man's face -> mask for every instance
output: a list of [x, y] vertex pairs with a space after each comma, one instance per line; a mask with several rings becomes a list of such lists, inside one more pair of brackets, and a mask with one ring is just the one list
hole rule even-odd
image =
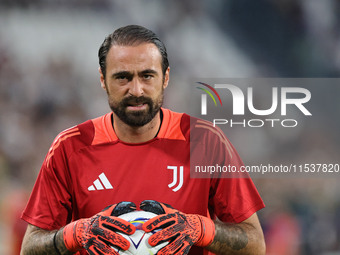
[[105, 81], [101, 71], [101, 86], [107, 91], [109, 104], [112, 110], [122, 121], [131, 126], [138, 127], [145, 125], [151, 121], [159, 111], [163, 101], [163, 92], [168, 84], [169, 78], [169, 67], [163, 78], [161, 63], [162, 58], [158, 49], [153, 43], [145, 43], [135, 46], [123, 46], [113, 45], [109, 51], [106, 60], [106, 76]]

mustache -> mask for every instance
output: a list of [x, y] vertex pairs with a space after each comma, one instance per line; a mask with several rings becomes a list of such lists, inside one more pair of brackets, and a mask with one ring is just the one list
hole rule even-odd
[[142, 96], [138, 97], [134, 96], [130, 96], [125, 98], [121, 101], [121, 105], [124, 106], [126, 106], [142, 104], [147, 104], [151, 106], [153, 103], [152, 99], [148, 97]]

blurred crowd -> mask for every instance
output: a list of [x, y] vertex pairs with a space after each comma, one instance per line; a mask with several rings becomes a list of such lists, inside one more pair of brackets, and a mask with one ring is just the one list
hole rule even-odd
[[[122, 25], [133, 24], [143, 25], [155, 31], [167, 45], [171, 69], [171, 81], [165, 97], [166, 106], [181, 112], [188, 108], [186, 97], [190, 94], [190, 82], [197, 77], [324, 77], [335, 78], [340, 75], [340, 2], [335, 0], [253, 0], [169, 1], [145, 0], [140, 1], [106, 0], [0, 0], [0, 234], [0, 254], [19, 254], [20, 239], [26, 226], [19, 218], [36, 178], [45, 155], [55, 136], [64, 129], [100, 115], [108, 111], [105, 92], [100, 89], [98, 72], [97, 55], [98, 48], [106, 35]], [[323, 255], [340, 254], [340, 189], [336, 179], [291, 178], [279, 179], [254, 179], [267, 207], [259, 213], [266, 236], [268, 255]], [[323, 116], [315, 122], [326, 121], [329, 115], [335, 117], [329, 126], [307, 127], [288, 139], [283, 138], [275, 142], [277, 154], [271, 160], [280, 163], [321, 155], [325, 161], [339, 162], [339, 136], [340, 88], [320, 88], [318, 92], [326, 100], [317, 116]], [[228, 135], [247, 164], [253, 164], [256, 150], [256, 163], [267, 160], [266, 155], [269, 147], [244, 142], [245, 135], [240, 130], [231, 130]], [[267, 133], [257, 137], [270, 142]], [[247, 151], [241, 148], [247, 143]]]

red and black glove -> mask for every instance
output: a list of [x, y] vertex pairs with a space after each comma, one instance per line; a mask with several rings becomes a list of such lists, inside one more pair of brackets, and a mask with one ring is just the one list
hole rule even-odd
[[117, 217], [118, 216], [136, 210], [136, 205], [131, 202], [120, 202], [120, 203], [106, 207], [104, 210], [90, 218], [81, 219], [66, 225], [63, 231], [63, 237], [66, 248], [72, 252], [76, 252], [84, 248], [89, 254], [94, 255], [100, 254], [119, 255], [112, 247], [119, 247], [124, 250], [128, 249], [130, 245], [129, 241], [124, 238], [123, 236], [116, 232], [124, 233], [129, 235], [135, 233], [135, 226], [128, 222]]
[[143, 223], [143, 230], [146, 232], [150, 232], [157, 229], [162, 229], [150, 237], [148, 241], [151, 246], [154, 246], [162, 242], [167, 241], [170, 243], [160, 250], [156, 255], [171, 254], [188, 254], [190, 248], [194, 245], [202, 247], [205, 247], [212, 243], [215, 236], [215, 224], [211, 219], [197, 214], [186, 214], [179, 211], [166, 204], [151, 200], [146, 200], [141, 203], [140, 207], [142, 210], [152, 212], [159, 215]]

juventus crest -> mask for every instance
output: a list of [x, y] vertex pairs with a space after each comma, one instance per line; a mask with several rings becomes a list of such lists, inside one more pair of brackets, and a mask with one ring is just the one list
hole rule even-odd
[[167, 166], [167, 169], [173, 170], [173, 181], [169, 184], [168, 185], [169, 188], [172, 188], [173, 191], [176, 192], [182, 188], [183, 184], [183, 177], [184, 167], [182, 166]]

